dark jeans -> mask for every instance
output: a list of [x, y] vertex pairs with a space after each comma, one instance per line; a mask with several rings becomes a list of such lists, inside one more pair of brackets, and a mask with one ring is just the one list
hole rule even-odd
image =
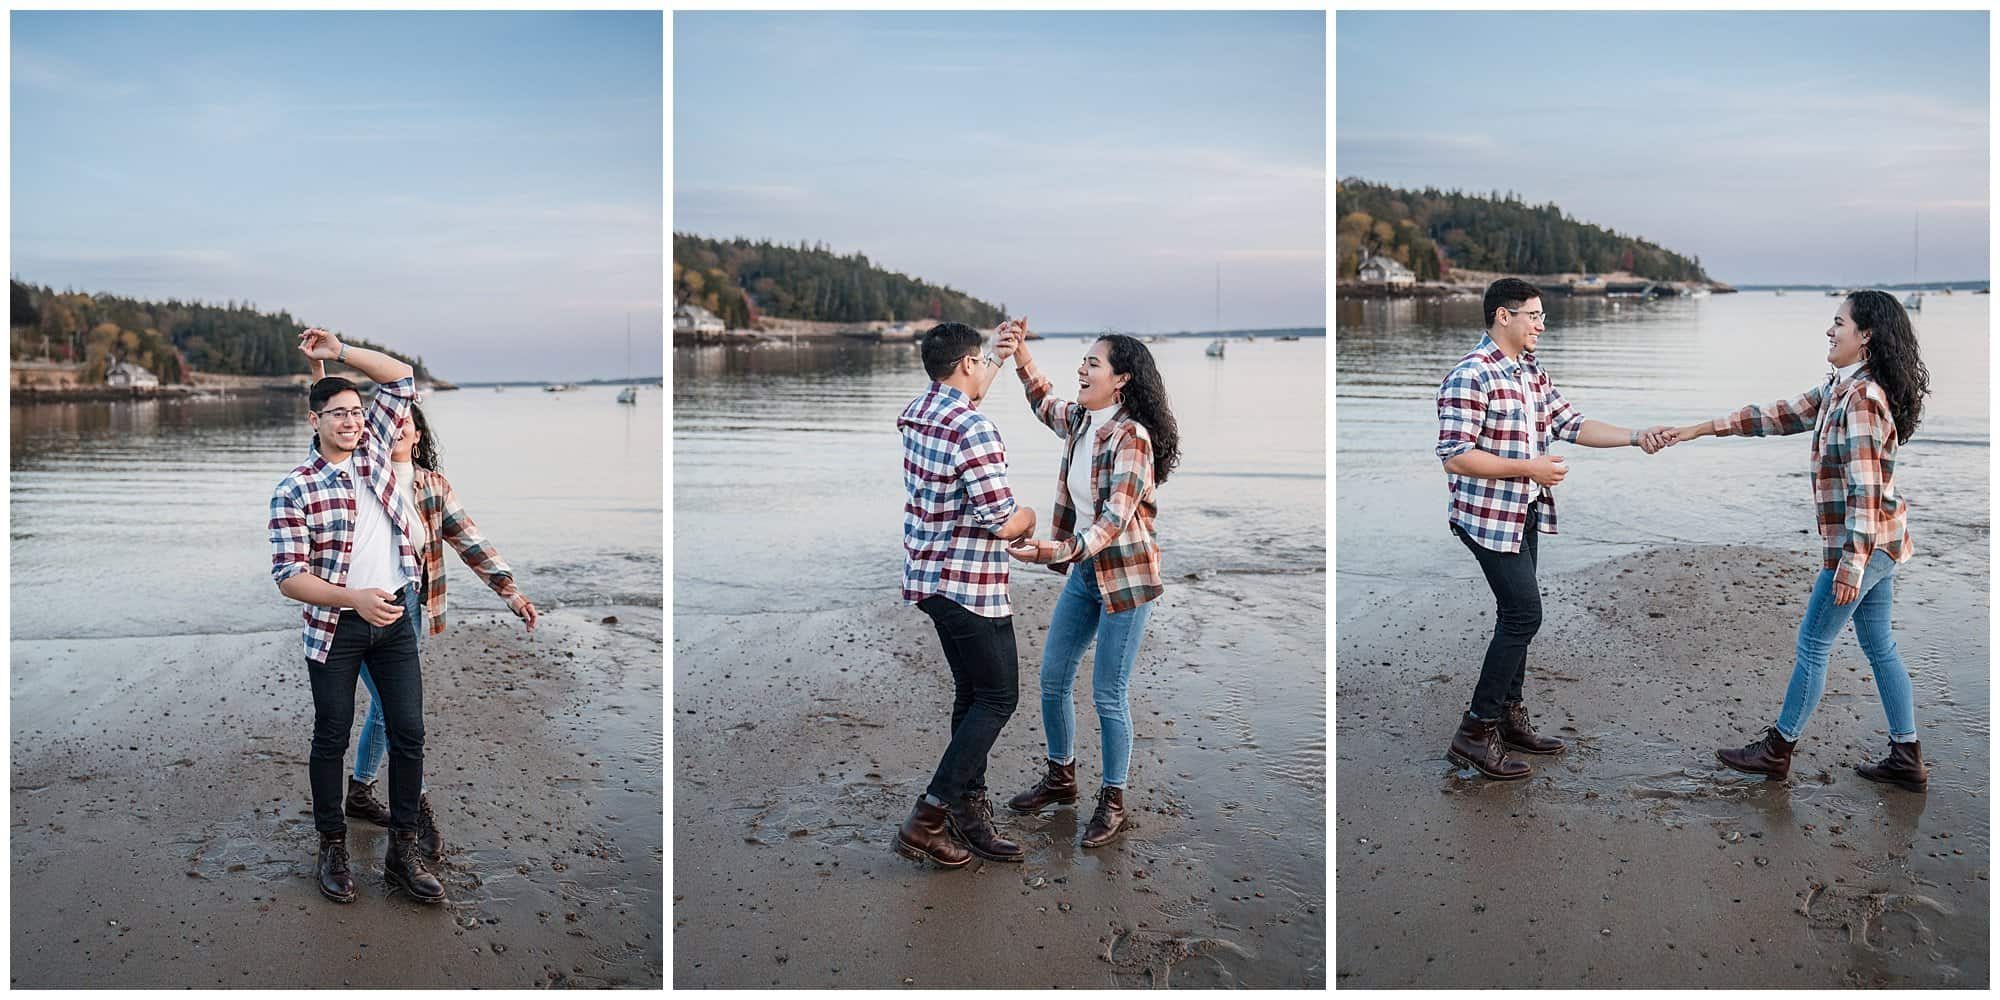
[[1455, 525], [1451, 529], [1474, 554], [1497, 601], [1496, 625], [1471, 702], [1471, 714], [1486, 721], [1500, 718], [1504, 702], [1522, 701], [1528, 646], [1542, 623], [1542, 606], [1536, 575], [1539, 504], [1529, 506], [1521, 551], [1511, 554], [1485, 549]]
[[417, 832], [423, 758], [422, 686], [416, 630], [420, 606], [413, 586], [402, 591], [403, 616], [387, 627], [374, 627], [353, 610], [342, 611], [327, 660], [323, 665], [308, 662], [315, 714], [309, 764], [315, 828], [321, 833], [344, 833], [344, 761], [354, 714], [356, 680], [364, 659], [380, 696], [389, 743], [388, 792], [392, 832]]
[[919, 602], [918, 607], [932, 618], [951, 669], [955, 687], [950, 742], [926, 791], [943, 802], [954, 802], [970, 791], [984, 792], [988, 753], [1018, 704], [1018, 661], [1012, 618], [989, 618], [974, 613], [949, 599], [934, 595]]

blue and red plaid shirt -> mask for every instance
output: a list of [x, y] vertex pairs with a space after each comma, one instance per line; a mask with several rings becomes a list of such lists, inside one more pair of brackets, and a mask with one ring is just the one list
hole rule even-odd
[[943, 596], [984, 617], [1010, 617], [1007, 544], [995, 535], [1018, 509], [1008, 483], [1004, 444], [994, 423], [975, 409], [966, 393], [935, 381], [926, 393], [909, 403], [896, 422], [904, 444], [903, 470], [907, 497], [903, 528], [906, 557], [902, 577], [902, 598], [912, 604], [930, 596]]
[[[335, 586], [345, 586], [356, 523], [356, 493], [345, 472], [322, 457], [316, 435], [309, 450], [309, 461], [291, 471], [275, 488], [270, 505], [269, 529], [273, 551], [272, 574], [278, 584], [300, 573], [310, 573]], [[381, 502], [393, 526], [403, 574], [411, 582], [422, 579], [388, 457], [397, 426], [416, 397], [413, 377], [380, 385], [369, 405], [361, 442], [352, 455], [356, 475]], [[342, 608], [305, 604], [303, 642], [308, 661], [325, 663]]]
[[[1435, 453], [1444, 462], [1474, 448], [1503, 458], [1525, 460], [1547, 452], [1548, 443], [1556, 437], [1574, 443], [1586, 419], [1571, 407], [1537, 363], [1533, 353], [1524, 352], [1518, 360], [1510, 360], [1489, 336], [1483, 336], [1476, 348], [1462, 359], [1440, 384], [1437, 396], [1439, 435]], [[1518, 553], [1523, 543], [1528, 506], [1543, 494], [1538, 522], [1541, 533], [1557, 534], [1553, 489], [1540, 487], [1529, 477], [1490, 479], [1446, 473], [1450, 493], [1449, 520], [1486, 549], [1506, 553]], [[1536, 396], [1532, 428], [1524, 382]], [[1530, 433], [1537, 447], [1530, 452]]]

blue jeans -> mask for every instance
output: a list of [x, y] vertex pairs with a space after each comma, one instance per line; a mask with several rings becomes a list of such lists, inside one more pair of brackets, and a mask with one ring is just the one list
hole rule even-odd
[[1798, 634], [1794, 669], [1776, 728], [1785, 740], [1796, 741], [1823, 694], [1830, 647], [1850, 619], [1875, 678], [1889, 726], [1891, 741], [1913, 741], [1916, 733], [1912, 689], [1907, 670], [1899, 656], [1890, 623], [1895, 561], [1878, 549], [1866, 565], [1856, 601], [1846, 605], [1835, 605], [1832, 592], [1833, 570], [1822, 569], [1815, 584]]
[[[360, 677], [369, 694], [370, 704], [358, 737], [353, 779], [358, 783], [371, 783], [382, 766], [388, 751], [388, 740], [383, 718], [381, 700], [365, 661], [360, 668]], [[422, 610], [420, 606], [406, 609], [404, 618], [414, 623], [419, 647], [425, 630], [422, 625]]]
[[1093, 565], [1087, 561], [1071, 565], [1053, 613], [1043, 653], [1040, 676], [1043, 720], [1049, 760], [1065, 764], [1073, 763], [1074, 708], [1072, 702], [1073, 683], [1085, 651], [1094, 636], [1098, 645], [1092, 675], [1093, 701], [1100, 725], [1103, 756], [1103, 785], [1123, 789], [1127, 780], [1132, 743], [1128, 698], [1128, 682], [1154, 602], [1116, 613], [1105, 612]]

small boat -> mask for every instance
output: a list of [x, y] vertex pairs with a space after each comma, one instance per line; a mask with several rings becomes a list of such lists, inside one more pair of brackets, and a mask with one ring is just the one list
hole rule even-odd
[[1207, 346], [1205, 353], [1208, 357], [1220, 358], [1224, 357], [1225, 343], [1222, 339], [1216, 339]]
[[[637, 404], [637, 387], [633, 385], [627, 385], [618, 394], [615, 401], [619, 404]], [[629, 311], [627, 317], [627, 343], [626, 378], [631, 378], [631, 322]]]
[[1281, 336], [1277, 339], [1282, 342], [1298, 341], [1302, 338], [1296, 335], [1287, 335], [1285, 336]]
[[544, 386], [544, 392], [565, 392], [577, 389], [576, 385], [572, 383], [555, 383]]
[[1774, 290], [1774, 295], [1782, 297], [1786, 294], [1786, 290], [1782, 288], [1778, 288]]
[[1914, 291], [1902, 300], [1902, 304], [1905, 309], [1909, 311], [1921, 311], [1922, 307], [1922, 291]]
[[1254, 334], [1250, 334], [1245, 337], [1246, 342], [1255, 342], [1257, 339]]
[[1830, 289], [1825, 293], [1827, 297], [1842, 297], [1848, 294], [1848, 290], [1844, 289]]

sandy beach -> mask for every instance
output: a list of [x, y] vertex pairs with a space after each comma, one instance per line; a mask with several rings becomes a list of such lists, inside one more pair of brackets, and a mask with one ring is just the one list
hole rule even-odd
[[1925, 563], [1954, 557], [1921, 553], [1898, 574], [1894, 624], [1913, 682], [1930, 786], [1925, 795], [1863, 781], [1851, 768], [1882, 756], [1887, 729], [1868, 664], [1848, 631], [1833, 649], [1825, 698], [1809, 722], [1787, 783], [1770, 782], [1721, 767], [1714, 749], [1749, 742], [1777, 715], [1816, 564], [1802, 540], [1799, 550], [1671, 546], [1614, 559], [1567, 577], [1543, 578], [1545, 624], [1532, 649], [1526, 697], [1539, 729], [1572, 742], [1561, 758], [1524, 756], [1536, 769], [1531, 779], [1500, 784], [1458, 771], [1444, 756], [1491, 630], [1492, 598], [1482, 583], [1430, 584], [1343, 599], [1338, 618], [1336, 694], [1336, 986], [1985, 986], [1989, 983], [1987, 593]]
[[[1135, 746], [1127, 806], [1135, 827], [1112, 845], [1087, 851], [1077, 845], [1092, 802], [1022, 818], [999, 808], [999, 826], [1028, 849], [1027, 862], [939, 870], [894, 856], [890, 839], [930, 777], [949, 728], [950, 680], [928, 617], [890, 596], [861, 610], [745, 615], [677, 612], [674, 622], [674, 986], [1321, 986], [1325, 985], [1325, 612], [1322, 574], [1224, 574], [1170, 580], [1133, 672]], [[1042, 641], [1061, 577], [1015, 567], [1013, 593], [1021, 667], [1020, 705], [990, 757], [989, 782], [1000, 800], [1034, 783], [1044, 760], [1037, 677]], [[1088, 656], [1077, 679], [1079, 783], [1094, 790], [1100, 777], [1097, 723], [1089, 702]]]
[[466, 613], [424, 644], [428, 782], [447, 843], [447, 904], [428, 907], [389, 891], [380, 869], [388, 831], [351, 819], [349, 835], [358, 900], [343, 906], [320, 897], [313, 879], [315, 846], [306, 773], [312, 706], [296, 630], [239, 635], [16, 641], [12, 644], [11, 985], [19, 987], [662, 986], [661, 611], [655, 607], [606, 606], [546, 611], [533, 644], [508, 614]]

